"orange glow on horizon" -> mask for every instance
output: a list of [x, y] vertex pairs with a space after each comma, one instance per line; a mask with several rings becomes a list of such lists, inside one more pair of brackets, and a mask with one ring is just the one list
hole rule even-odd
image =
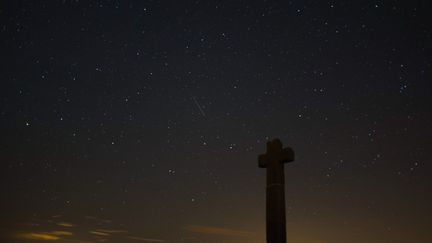
[[253, 232], [242, 230], [233, 229], [217, 227], [209, 226], [194, 225], [190, 225], [185, 227], [186, 230], [193, 232], [205, 234], [222, 235], [230, 236], [249, 237], [255, 236], [255, 233]]

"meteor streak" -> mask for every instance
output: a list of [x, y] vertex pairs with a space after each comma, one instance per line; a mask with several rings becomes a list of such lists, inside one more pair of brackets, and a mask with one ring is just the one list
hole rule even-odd
[[207, 115], [205, 113], [198, 102], [194, 96], [192, 96], [192, 98], [194, 102], [198, 108], [200, 112], [202, 115], [203, 116], [205, 117]]

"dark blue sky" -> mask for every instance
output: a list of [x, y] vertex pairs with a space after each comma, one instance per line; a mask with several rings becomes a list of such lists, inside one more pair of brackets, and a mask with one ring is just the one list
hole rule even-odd
[[111, 242], [265, 242], [265, 171], [258, 168], [257, 155], [264, 152], [266, 141], [276, 137], [296, 151], [296, 161], [286, 166], [287, 226], [289, 243], [390, 242], [430, 242], [431, 194], [431, 104], [432, 27], [428, 20], [427, 1], [239, 1], [11, 1], [0, 4], [0, 130], [0, 187], [3, 195], [0, 201], [0, 237], [9, 242], [28, 242], [55, 239], [61, 242], [94, 242], [104, 240]]

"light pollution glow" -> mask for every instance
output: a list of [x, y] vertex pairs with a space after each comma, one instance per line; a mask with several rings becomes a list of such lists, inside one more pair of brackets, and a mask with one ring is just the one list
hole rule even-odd
[[[100, 241], [113, 240], [121, 240], [121, 239], [146, 242], [169, 242], [169, 240], [149, 237], [140, 236], [129, 232], [129, 230], [123, 229], [98, 228], [92, 229], [86, 229], [77, 224], [64, 221], [55, 222], [62, 216], [52, 217], [54, 220], [37, 220], [39, 221], [48, 223], [47, 227], [61, 227], [70, 229], [70, 231], [56, 230], [47, 230], [39, 231], [27, 230], [29, 231], [22, 230], [11, 235], [14, 239], [42, 241], [55, 241], [64, 240], [78, 242], [92, 242], [92, 240]], [[200, 235], [209, 235], [231, 237], [242, 237], [251, 240], [256, 234], [250, 231], [215, 226], [199, 225], [187, 225], [179, 228], [181, 231], [194, 233]], [[113, 221], [89, 216], [85, 219], [97, 222], [94, 223], [107, 222], [111, 223]], [[197, 237], [186, 236], [181, 238], [182, 241], [187, 240], [193, 240]], [[20, 224], [23, 225], [35, 225], [30, 223]], [[36, 226], [40, 227], [41, 223]]]

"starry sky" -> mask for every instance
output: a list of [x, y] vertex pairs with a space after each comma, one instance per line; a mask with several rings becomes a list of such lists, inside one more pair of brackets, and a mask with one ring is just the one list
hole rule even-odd
[[266, 142], [276, 137], [296, 151], [296, 161], [285, 166], [286, 185], [287, 243], [298, 243], [431, 242], [432, 167], [431, 163], [432, 135], [432, 45], [432, 26], [426, 1], [320, 1], [316, 0], [270, 1], [101, 1], [54, 0], [50, 1], [3, 1], [0, 5], [0, 242], [93, 242], [252, 243], [265, 242], [265, 170], [258, 168], [257, 156], [265, 151]]

